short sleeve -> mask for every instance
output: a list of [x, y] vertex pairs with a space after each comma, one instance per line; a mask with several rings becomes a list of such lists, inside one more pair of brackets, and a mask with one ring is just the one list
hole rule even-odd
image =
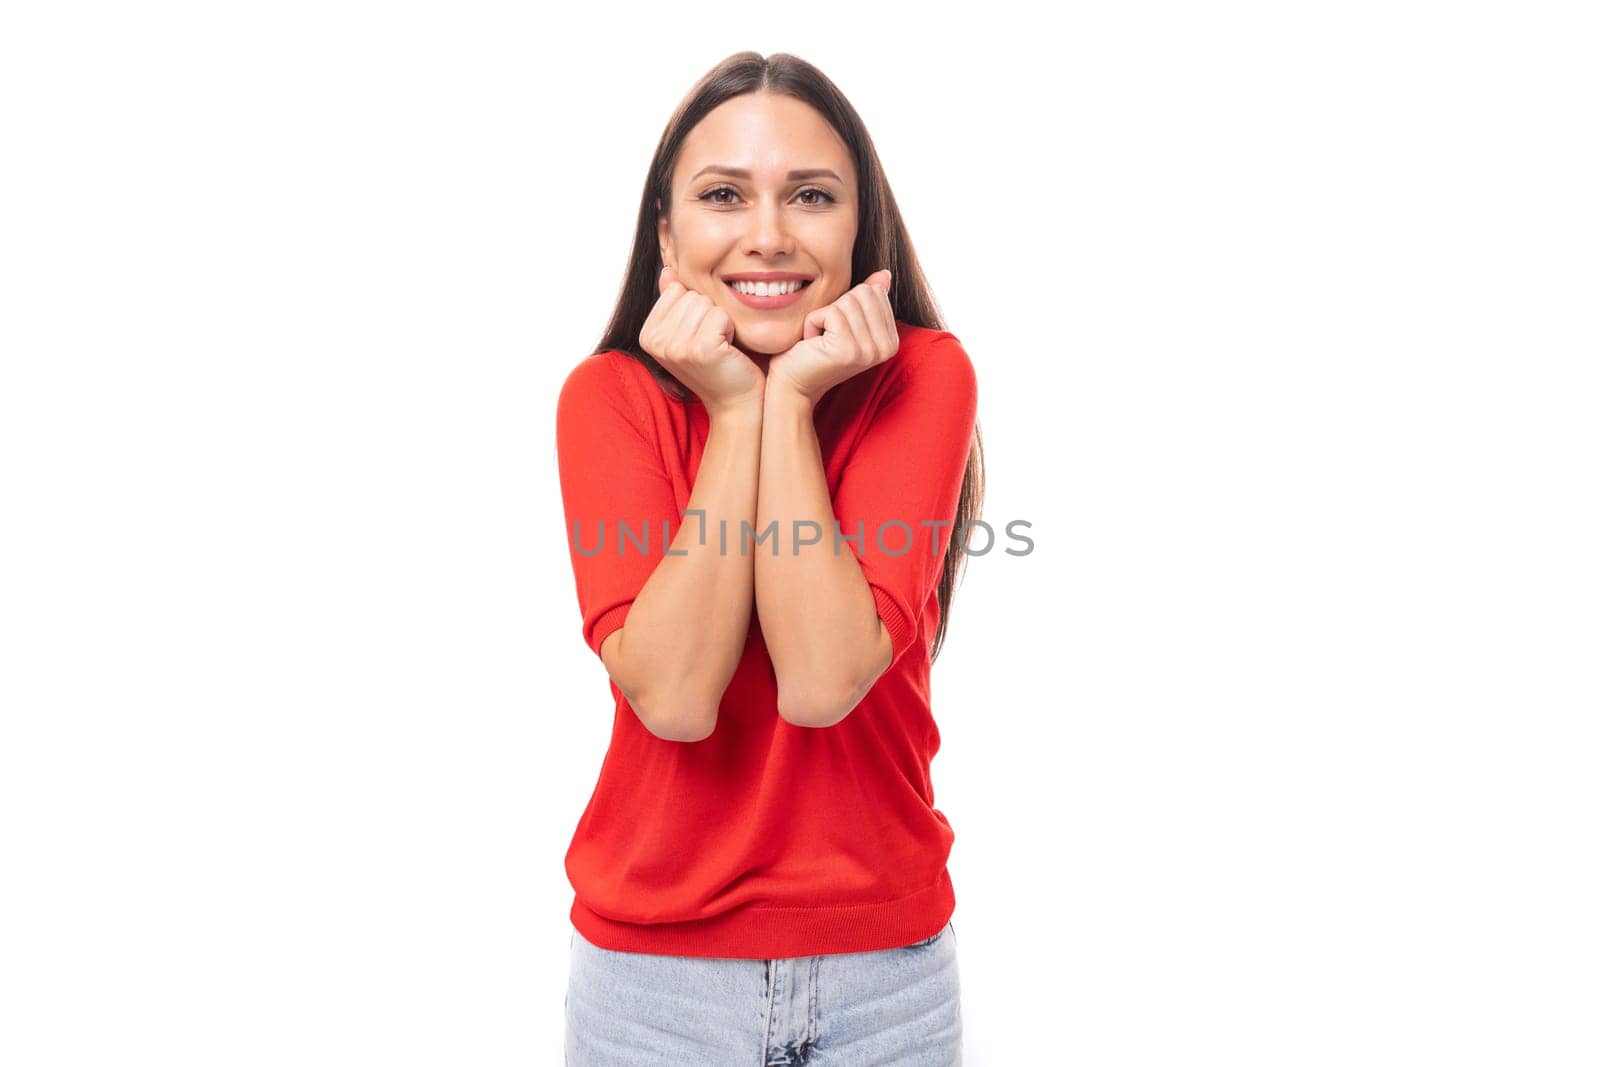
[[559, 394], [556, 422], [558, 467], [568, 542], [585, 642], [598, 655], [604, 639], [623, 626], [631, 605], [663, 556], [682, 519], [644, 400], [635, 398], [615, 355], [590, 355], [569, 373]]
[[860, 534], [860, 540], [844, 542], [855, 552], [893, 647], [893, 664], [916, 638], [924, 606], [935, 592], [950, 544], [976, 421], [978, 385], [971, 360], [955, 336], [941, 331], [919, 351], [898, 353], [893, 359], [907, 359], [845, 466], [832, 502], [842, 537]]

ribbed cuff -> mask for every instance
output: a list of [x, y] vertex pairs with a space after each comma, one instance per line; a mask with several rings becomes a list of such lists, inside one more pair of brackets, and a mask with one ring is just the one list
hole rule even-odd
[[629, 601], [605, 612], [598, 617], [591, 627], [588, 643], [597, 656], [605, 639], [612, 633], [623, 626], [633, 602]]
[[899, 659], [901, 655], [913, 642], [917, 635], [916, 626], [914, 622], [887, 591], [877, 585], [869, 583], [876, 603], [878, 614], [891, 639], [893, 651], [893, 661]]

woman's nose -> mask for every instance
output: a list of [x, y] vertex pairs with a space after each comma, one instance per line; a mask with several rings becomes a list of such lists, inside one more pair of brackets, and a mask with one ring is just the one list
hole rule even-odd
[[781, 205], [769, 201], [750, 213], [751, 227], [747, 239], [750, 251], [766, 255], [773, 255], [790, 251], [790, 237]]

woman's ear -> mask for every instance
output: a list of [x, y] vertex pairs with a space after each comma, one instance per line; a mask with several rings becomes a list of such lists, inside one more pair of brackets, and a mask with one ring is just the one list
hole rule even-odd
[[658, 217], [658, 238], [662, 262], [667, 266], [671, 266], [676, 270], [673, 256], [672, 243], [669, 231], [669, 221], [664, 217]]

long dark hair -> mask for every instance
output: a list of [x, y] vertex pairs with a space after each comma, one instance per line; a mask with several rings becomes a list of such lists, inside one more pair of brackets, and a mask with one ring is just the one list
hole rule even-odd
[[[670, 118], [652, 159], [642, 195], [633, 247], [615, 311], [595, 354], [615, 349], [642, 363], [669, 396], [688, 403], [695, 396], [639, 346], [640, 332], [659, 295], [658, 279], [663, 266], [658, 238], [658, 204], [671, 204], [671, 177], [686, 137], [709, 112], [733, 97], [759, 91], [782, 93], [810, 105], [831, 124], [850, 150], [859, 180], [858, 230], [853, 252], [851, 288], [878, 269], [889, 268], [893, 279], [890, 299], [895, 319], [911, 325], [940, 330], [946, 329], [922, 270], [871, 139], [854, 107], [820, 70], [796, 56], [779, 52], [767, 57], [746, 50], [724, 59], [699, 80]], [[955, 540], [981, 512], [985, 480], [981, 432], [975, 425], [956, 516], [937, 591], [940, 616], [929, 659], [938, 657], [947, 630], [951, 600], [967, 552]]]

